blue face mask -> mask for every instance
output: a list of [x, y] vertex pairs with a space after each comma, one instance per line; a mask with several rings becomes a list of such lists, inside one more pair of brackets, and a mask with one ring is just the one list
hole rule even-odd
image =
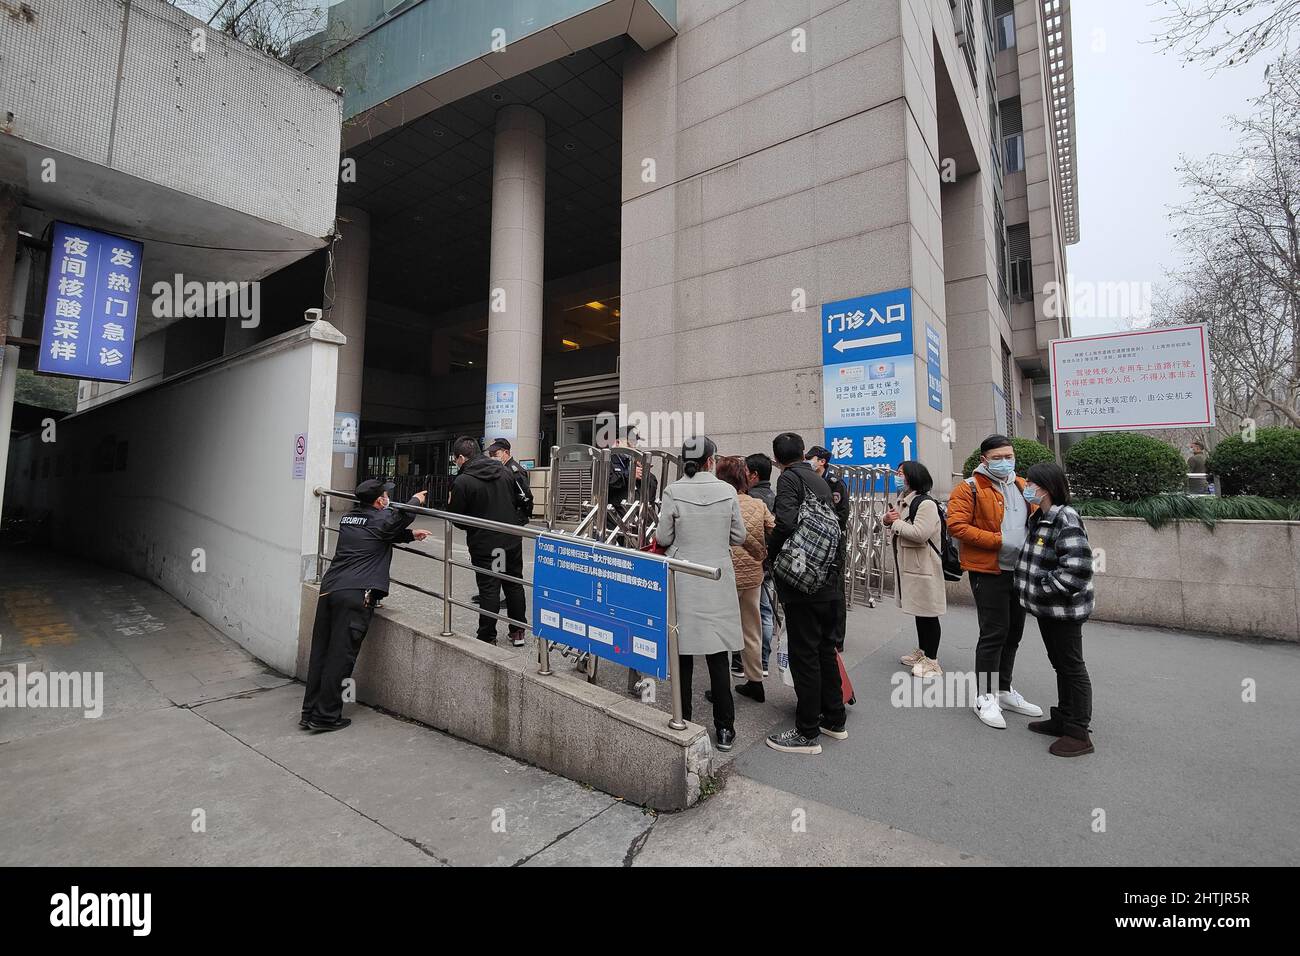
[[1015, 468], [1015, 462], [1013, 458], [1006, 460], [995, 460], [987, 462], [986, 467], [989, 472], [996, 477], [1004, 480], [1014, 474]]
[[1026, 485], [1022, 490], [1023, 496], [1028, 503], [1033, 504], [1039, 504], [1041, 501], [1041, 495], [1033, 485]]

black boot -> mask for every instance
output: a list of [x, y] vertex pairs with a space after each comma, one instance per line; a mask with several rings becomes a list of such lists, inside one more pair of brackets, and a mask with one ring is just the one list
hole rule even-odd
[[763, 683], [760, 681], [751, 681], [735, 686], [735, 692], [740, 695], [747, 697], [757, 702], [761, 703], [765, 701], [765, 692]]

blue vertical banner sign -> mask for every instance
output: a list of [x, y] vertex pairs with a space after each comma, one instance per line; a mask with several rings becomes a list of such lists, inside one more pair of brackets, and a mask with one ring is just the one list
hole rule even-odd
[[662, 558], [651, 554], [631, 555], [588, 541], [560, 535], [541, 534], [537, 539], [534, 557], [533, 601], [533, 629], [538, 638], [582, 650], [660, 679], [668, 676], [668, 565]]
[[926, 329], [927, 389], [929, 406], [938, 411], [943, 412], [941, 359], [942, 351], [942, 345], [939, 333], [927, 322]]
[[131, 377], [143, 249], [139, 242], [67, 223], [53, 223], [49, 274], [37, 371], [95, 381], [128, 382]]
[[823, 359], [823, 399], [825, 442], [834, 463], [849, 465], [892, 465], [914, 457], [916, 442], [916, 376], [913, 345], [912, 289], [902, 289], [823, 304], [820, 315]]

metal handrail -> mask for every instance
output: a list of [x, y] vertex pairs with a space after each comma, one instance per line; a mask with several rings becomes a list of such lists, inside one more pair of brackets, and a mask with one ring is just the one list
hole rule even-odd
[[[531, 622], [516, 620], [451, 597], [453, 569], [459, 567], [533, 589], [533, 583], [524, 578], [455, 560], [453, 556], [454, 528], [459, 527], [496, 531], [521, 538], [536, 539], [544, 534], [582, 540], [583, 536], [568, 534], [561, 531], [507, 523], [420, 506], [393, 502], [389, 505], [396, 510], [441, 520], [444, 526], [442, 555], [394, 545], [396, 549], [443, 563], [443, 593], [393, 578], [391, 582], [442, 601], [443, 637], [456, 636], [451, 627], [451, 607], [457, 606], [501, 621], [532, 632]], [[668, 571], [668, 657], [669, 675], [672, 686], [672, 717], [668, 725], [675, 730], [685, 729], [682, 713], [675, 591], [675, 573], [683, 573], [718, 581], [722, 575], [721, 569], [673, 557], [657, 556], [666, 564]], [[329, 524], [331, 498], [358, 501], [354, 493], [333, 490], [317, 486], [313, 492], [321, 501], [315, 582], [319, 584], [323, 576], [324, 563], [333, 559], [326, 554], [326, 531], [340, 532]], [[550, 642], [538, 637], [539, 676], [552, 675], [549, 662]], [[646, 552], [587, 539], [587, 543], [599, 544], [602, 548], [641, 558], [646, 557]]]

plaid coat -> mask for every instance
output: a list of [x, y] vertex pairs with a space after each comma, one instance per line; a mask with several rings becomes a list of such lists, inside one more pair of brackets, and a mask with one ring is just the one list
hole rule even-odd
[[1025, 544], [1020, 553], [1014, 573], [1017, 592], [1022, 606], [1034, 616], [1062, 620], [1087, 620], [1094, 606], [1093, 565], [1092, 550], [1079, 516], [1069, 505], [1053, 505], [1044, 515], [1040, 510], [1031, 515]]

